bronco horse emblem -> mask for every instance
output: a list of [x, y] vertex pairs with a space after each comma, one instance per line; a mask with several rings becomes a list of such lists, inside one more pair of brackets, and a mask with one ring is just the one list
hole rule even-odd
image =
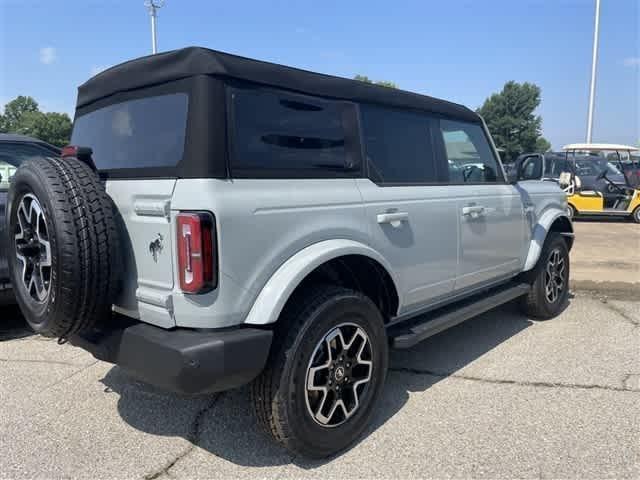
[[157, 237], [154, 241], [150, 243], [149, 247], [149, 251], [151, 254], [155, 262], [157, 263], [159, 254], [163, 251], [163, 236], [159, 233], [158, 232]]

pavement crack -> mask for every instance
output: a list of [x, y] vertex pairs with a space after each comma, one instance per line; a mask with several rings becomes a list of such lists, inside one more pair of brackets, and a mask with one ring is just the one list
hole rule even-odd
[[[48, 385], [38, 393], [42, 393], [67, 380], [81, 373], [95, 365], [100, 361], [96, 360], [89, 364], [88, 364], [68, 375], [51, 384]], [[79, 365], [73, 365], [77, 367]]]
[[640, 321], [634, 318], [623, 310], [615, 305], [610, 303], [606, 299], [602, 298], [604, 299], [600, 299], [601, 303], [609, 310], [621, 317], [626, 321], [630, 323], [636, 327], [640, 326]]
[[173, 475], [169, 472], [176, 464], [191, 454], [200, 441], [200, 439], [202, 432], [202, 422], [207, 413], [215, 406], [223, 394], [218, 394], [211, 399], [204, 407], [197, 412], [186, 439], [190, 444], [185, 450], [181, 452], [175, 457], [169, 461], [159, 469], [147, 474], [144, 476], [145, 480], [153, 480], [158, 478], [163, 475], [163, 474], [173, 478]]
[[50, 365], [51, 364], [62, 365], [75, 367], [79, 367], [83, 365], [81, 365], [69, 362], [52, 360], [47, 360], [25, 359], [18, 359], [0, 358], [0, 362], [13, 363], [41, 363]]
[[585, 390], [601, 390], [625, 392], [638, 392], [638, 390], [624, 387], [619, 387], [595, 384], [579, 384], [560, 382], [526, 381], [521, 381], [505, 379], [493, 379], [448, 372], [441, 372], [432, 370], [411, 368], [407, 367], [395, 367], [388, 370], [392, 372], [405, 373], [417, 375], [427, 375], [442, 379], [447, 378], [451, 378], [497, 385], [512, 385], [529, 387], [548, 388], [559, 388]]

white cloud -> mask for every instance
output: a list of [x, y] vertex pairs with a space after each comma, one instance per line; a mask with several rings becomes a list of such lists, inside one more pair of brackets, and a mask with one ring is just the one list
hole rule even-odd
[[628, 57], [623, 60], [623, 65], [627, 67], [636, 67], [640, 66], [640, 57]]
[[94, 76], [103, 71], [107, 69], [109, 67], [103, 66], [92, 66], [91, 70], [90, 71], [91, 76]]
[[47, 46], [49, 47], [44, 47], [40, 49], [40, 62], [46, 65], [49, 65], [55, 62], [57, 58], [56, 49], [53, 47]]

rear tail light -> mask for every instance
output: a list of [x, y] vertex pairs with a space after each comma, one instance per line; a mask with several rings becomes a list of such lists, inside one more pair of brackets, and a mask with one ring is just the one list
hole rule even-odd
[[213, 290], [217, 285], [216, 245], [215, 222], [212, 214], [205, 212], [189, 212], [177, 214], [177, 231], [178, 263], [180, 287], [183, 292], [192, 294], [203, 293]]
[[69, 157], [75, 157], [77, 153], [78, 149], [76, 146], [70, 145], [66, 145], [68, 146], [63, 147], [61, 152], [61, 156], [62, 158]]
[[70, 157], [75, 157], [81, 160], [85, 161], [91, 159], [93, 152], [91, 148], [87, 147], [71, 145], [67, 145], [61, 149], [61, 158]]

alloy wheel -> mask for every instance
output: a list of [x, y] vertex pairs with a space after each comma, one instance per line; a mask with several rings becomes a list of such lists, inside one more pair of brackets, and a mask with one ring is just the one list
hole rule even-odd
[[325, 427], [336, 427], [344, 423], [355, 414], [361, 405], [363, 397], [366, 396], [372, 375], [373, 365], [372, 347], [369, 337], [363, 328], [353, 323], [344, 323], [329, 331], [318, 343], [309, 362], [305, 381], [307, 410], [315, 422]]
[[21, 266], [21, 278], [23, 286], [33, 301], [43, 304], [48, 298], [51, 285], [51, 250], [45, 214], [37, 198], [32, 194], [26, 194], [21, 198], [17, 211], [17, 220], [15, 230], [15, 255]]
[[565, 261], [559, 248], [555, 248], [550, 252], [547, 262], [544, 282], [546, 299], [550, 303], [556, 302], [561, 296], [566, 286], [566, 268]]

